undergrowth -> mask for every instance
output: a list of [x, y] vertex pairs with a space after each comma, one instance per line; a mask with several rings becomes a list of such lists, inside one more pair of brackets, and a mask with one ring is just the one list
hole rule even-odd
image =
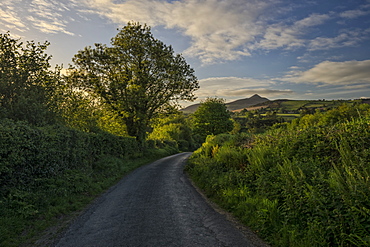
[[341, 109], [345, 114], [349, 110], [355, 112], [351, 116], [341, 117], [337, 115], [335, 120], [329, 115], [335, 112], [319, 113], [320, 117], [311, 115], [290, 124], [279, 125], [263, 134], [255, 135], [242, 133], [235, 135], [223, 134], [216, 136], [209, 136], [203, 146], [190, 157], [187, 169], [192, 179], [214, 200], [228, 210], [232, 212], [273, 246], [370, 246], [370, 164], [370, 121], [368, 107], [361, 106], [360, 111], [352, 109]]

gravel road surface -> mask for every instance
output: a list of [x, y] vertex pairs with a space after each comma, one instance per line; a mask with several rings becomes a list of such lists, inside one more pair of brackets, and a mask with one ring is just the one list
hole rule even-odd
[[86, 247], [101, 246], [125, 246], [130, 247], [143, 246], [187, 246], [191, 247], [200, 246], [246, 246], [265, 246], [252, 234], [242, 233], [234, 224], [227, 220], [226, 216], [217, 212], [197, 191], [192, 185], [184, 173], [183, 168], [186, 160], [191, 153], [181, 153], [164, 158], [145, 166], [139, 168], [125, 177], [117, 184], [99, 198], [79, 217], [75, 220], [61, 237], [56, 245], [60, 247], [65, 246], [75, 247], [82, 246]]

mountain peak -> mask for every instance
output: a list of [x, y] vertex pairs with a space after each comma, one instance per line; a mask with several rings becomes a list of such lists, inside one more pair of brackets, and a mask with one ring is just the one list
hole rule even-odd
[[257, 94], [255, 94], [251, 97], [249, 98], [263, 98]]
[[238, 100], [225, 104], [230, 111], [242, 109], [253, 106], [254, 105], [268, 101], [270, 101], [266, 98], [264, 98], [258, 95], [259, 94], [254, 94], [252, 97]]

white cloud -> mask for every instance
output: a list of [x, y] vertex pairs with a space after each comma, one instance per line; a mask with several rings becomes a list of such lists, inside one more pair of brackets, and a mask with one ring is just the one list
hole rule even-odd
[[267, 17], [265, 11], [270, 9], [279, 2], [275, 0], [264, 1], [252, 0], [231, 0], [227, 1], [217, 0], [181, 0], [169, 2], [162, 0], [128, 0], [118, 3], [113, 0], [85, 0], [85, 5], [99, 14], [116, 23], [125, 24], [129, 21], [133, 20], [153, 26], [162, 25], [168, 28], [179, 29], [192, 40], [191, 46], [183, 52], [187, 55], [198, 57], [205, 64], [226, 61], [236, 60], [244, 56], [251, 56], [251, 52], [258, 49], [271, 50], [280, 48], [291, 49], [307, 46], [308, 42], [303, 36], [313, 27], [320, 25], [332, 17], [328, 14], [311, 14], [292, 23], [288, 20], [280, 23], [267, 23], [273, 19]]
[[70, 35], [74, 35], [72, 32], [67, 30], [68, 18], [66, 12], [70, 12], [68, 5], [76, 7], [75, 3], [72, 1], [67, 1], [63, 1], [41, 0], [19, 0], [9, 1], [3, 0], [0, 4], [0, 25], [2, 22], [4, 26], [10, 29], [14, 29], [18, 31], [23, 32], [32, 28], [45, 33], [64, 33]]
[[[19, 31], [23, 31], [27, 29], [27, 28], [26, 24], [22, 21], [22, 18], [17, 15], [14, 11], [14, 8], [10, 1], [3, 1], [0, 5], [0, 26], [3, 26], [2, 29], [7, 28], [8, 30], [10, 29], [15, 29]], [[7, 30], [3, 30], [1, 31], [6, 32]]]
[[302, 67], [295, 66], [291, 66], [290, 69], [292, 69], [296, 70], [301, 68]]
[[307, 41], [301, 37], [309, 30], [306, 30], [310, 27], [320, 25], [330, 18], [330, 16], [325, 14], [313, 14], [305, 18], [297, 21], [290, 25], [279, 23], [271, 25], [267, 28], [263, 37], [263, 38], [255, 47], [270, 50], [280, 48], [291, 49], [306, 46]]
[[34, 27], [38, 29], [42, 32], [49, 33], [64, 33], [70, 35], [75, 35], [66, 29], [66, 25], [67, 23], [66, 18], [63, 17], [64, 12], [68, 10], [65, 4], [61, 2], [57, 2], [48, 0], [33, 0], [30, 6], [29, 12], [33, 14], [36, 17], [30, 16], [28, 19], [33, 23]]
[[351, 19], [358, 18], [358, 17], [370, 14], [370, 11], [366, 11], [358, 9], [356, 10], [350, 10], [343, 12], [339, 14], [340, 16], [341, 17]]
[[58, 32], [64, 33], [70, 35], [75, 35], [73, 33], [66, 30], [66, 26], [64, 23], [56, 21], [45, 21], [41, 19], [35, 18], [31, 16], [27, 19], [32, 23], [33, 23], [33, 26], [42, 32], [47, 33], [60, 33]]
[[[183, 51], [184, 55], [196, 57], [200, 59], [203, 64], [210, 64], [237, 60], [250, 55], [254, 52], [275, 50], [280, 49], [290, 50], [302, 48], [312, 51], [337, 48], [357, 45], [368, 37], [369, 30], [357, 30], [343, 31], [330, 37], [324, 37], [316, 35], [312, 32], [317, 26], [321, 25], [334, 18], [352, 18], [369, 13], [367, 8], [364, 4], [357, 9], [345, 11], [341, 13], [330, 12], [326, 14], [310, 13], [303, 18], [297, 18], [294, 13], [300, 4], [287, 4], [279, 0], [172, 0], [62, 0], [58, 1], [50, 0], [0, 0], [0, 31], [6, 31], [5, 28], [16, 30], [22, 32], [33, 29], [48, 34], [63, 33], [69, 35], [75, 35], [69, 28], [75, 18], [86, 21], [98, 15], [116, 24], [124, 25], [131, 21], [139, 21], [153, 27], [160, 26], [178, 31], [190, 38], [190, 46]], [[277, 19], [288, 14], [289, 19]]]
[[284, 78], [280, 78], [280, 80], [298, 83], [312, 83], [317, 84], [321, 83], [325, 85], [336, 85], [359, 84], [368, 84], [370, 81], [370, 60], [365, 60], [361, 61], [351, 61], [337, 62], [325, 61], [320, 63], [316, 65], [312, 68], [306, 71], [290, 71]]
[[263, 27], [258, 21], [259, 17], [263, 12], [275, 0], [265, 1], [251, 0], [247, 1], [243, 0], [231, 0], [227, 1], [217, 0], [203, 0], [175, 1], [169, 2], [157, 0], [128, 0], [121, 3], [116, 3], [112, 0], [85, 0], [86, 6], [96, 10], [97, 13], [111, 20], [116, 23], [124, 24], [132, 20], [146, 23], [151, 26], [162, 25], [168, 28], [180, 29], [183, 33], [191, 38], [192, 42], [191, 47], [183, 52], [184, 54], [199, 57], [203, 63], [211, 63], [229, 60], [235, 60], [243, 56], [249, 56], [250, 52], [247, 48], [246, 43], [254, 41], [256, 35], [260, 34]]
[[324, 23], [327, 20], [331, 18], [330, 15], [326, 14], [311, 14], [311, 15], [305, 18], [294, 23], [294, 27], [299, 29], [302, 28], [314, 26], [320, 25]]
[[353, 46], [357, 45], [362, 41], [370, 38], [366, 34], [370, 33], [370, 29], [366, 29], [368, 30], [345, 30], [341, 32], [338, 36], [330, 38], [331, 37], [318, 37], [310, 41], [308, 46], [308, 50], [314, 51], [315, 50], [325, 50], [349, 46]]

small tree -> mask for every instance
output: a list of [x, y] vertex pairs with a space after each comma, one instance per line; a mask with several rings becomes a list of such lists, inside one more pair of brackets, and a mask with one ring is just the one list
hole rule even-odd
[[33, 41], [29, 41], [25, 44], [16, 39], [11, 38], [10, 33], [5, 34], [0, 34], [0, 105], [1, 109], [0, 116], [17, 120], [25, 120], [33, 124], [39, 125], [48, 123], [54, 119], [54, 114], [50, 111], [54, 89], [59, 80], [60, 68], [57, 68], [55, 72], [50, 71], [50, 66], [49, 61], [51, 57], [44, 53], [49, 44], [48, 42], [35, 44]]
[[227, 109], [225, 103], [223, 99], [215, 98], [208, 98], [204, 101], [203, 101], [199, 107], [193, 115], [194, 131], [197, 134], [205, 138], [208, 135], [215, 135], [231, 131], [233, 128], [233, 122], [230, 118], [230, 113]]
[[178, 146], [181, 151], [187, 151], [195, 149], [195, 144], [193, 139], [193, 135], [189, 119], [184, 116], [182, 112], [179, 111], [174, 113], [169, 116], [162, 116], [156, 119], [156, 124], [154, 124], [153, 131], [149, 134], [148, 139], [163, 141], [169, 140], [177, 142]]
[[122, 117], [127, 127], [128, 134], [135, 137], [139, 142], [143, 143], [146, 137], [146, 133], [151, 120], [180, 100], [194, 100], [193, 91], [199, 88], [197, 79], [194, 74], [194, 70], [189, 66], [181, 55], [175, 55], [171, 46], [167, 46], [152, 35], [148, 26], [130, 22], [111, 40], [112, 47], [100, 44], [95, 44], [95, 48], [87, 47], [74, 56], [73, 61], [76, 67], [72, 76], [79, 81], [79, 86], [84, 90], [89, 90], [99, 96], [101, 100]]

